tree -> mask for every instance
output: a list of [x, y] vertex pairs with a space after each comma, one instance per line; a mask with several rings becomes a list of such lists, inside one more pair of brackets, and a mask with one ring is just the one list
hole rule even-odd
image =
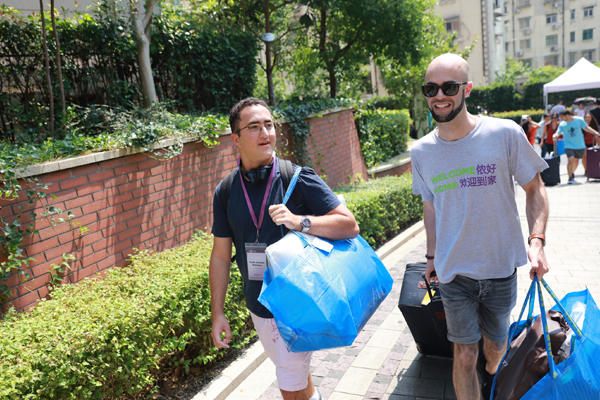
[[56, 12], [54, 4], [54, 0], [51, 0], [50, 7], [50, 11], [52, 27], [54, 35], [55, 43], [56, 65], [57, 69], [58, 81], [61, 103], [61, 110], [63, 116], [66, 110], [65, 105], [65, 98], [64, 87], [63, 83], [61, 62], [60, 47], [60, 43], [56, 26]]
[[307, 0], [310, 11], [302, 22], [309, 26], [308, 37], [308, 46], [319, 54], [322, 64], [327, 72], [330, 98], [338, 94], [338, 79], [344, 75], [344, 70], [355, 72], [360, 65], [368, 64], [370, 56], [377, 60], [384, 57], [402, 65], [408, 65], [407, 60], [420, 60], [420, 45], [424, 28], [422, 15], [434, 4], [431, 0], [392, 1], [385, 0]]
[[50, 71], [49, 58], [46, 35], [45, 17], [44, 12], [43, 0], [40, 0], [40, 8], [41, 12], [40, 14], [41, 20], [42, 36], [43, 50], [45, 62], [46, 74], [47, 81], [49, 93], [49, 97], [50, 131], [50, 136], [54, 136], [54, 110], [53, 95], [51, 79]]
[[140, 79], [142, 84], [143, 102], [144, 107], [148, 107], [157, 101], [155, 85], [151, 66], [150, 51], [151, 31], [153, 15], [153, 10], [158, 0], [145, 0], [143, 4], [141, 0], [130, 0], [130, 8], [132, 25], [137, 44], [137, 56]]

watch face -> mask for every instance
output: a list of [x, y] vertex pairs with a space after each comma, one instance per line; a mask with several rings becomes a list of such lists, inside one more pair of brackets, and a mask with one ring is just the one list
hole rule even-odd
[[301, 221], [302, 226], [306, 228], [309, 228], [311, 225], [311, 221], [307, 217], [303, 217]]

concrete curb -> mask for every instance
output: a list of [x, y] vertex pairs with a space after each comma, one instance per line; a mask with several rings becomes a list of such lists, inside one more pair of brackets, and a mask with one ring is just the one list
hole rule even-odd
[[191, 400], [225, 400], [227, 396], [233, 392], [267, 357], [262, 345], [259, 340], [251, 346], [245, 352], [220, 374], [216, 377], [199, 393], [194, 396]]
[[[192, 400], [224, 400], [268, 357], [261, 343], [257, 341], [236, 360], [220, 374], [216, 377], [200, 392], [193, 397]], [[419, 221], [388, 242], [375, 252], [382, 260], [424, 230], [424, 221]]]

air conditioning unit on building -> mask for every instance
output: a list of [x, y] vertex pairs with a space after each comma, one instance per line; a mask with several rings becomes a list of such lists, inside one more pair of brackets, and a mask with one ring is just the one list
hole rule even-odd
[[557, 23], [553, 23], [552, 25], [552, 29], [555, 30], [559, 29], [560, 27], [561, 26]]
[[530, 35], [531, 33], [531, 28], [526, 28], [524, 29], [523, 30], [523, 34], [526, 35]]
[[551, 46], [550, 50], [553, 52], [557, 52], [558, 50], [558, 46]]
[[557, 8], [559, 7], [559, 3], [555, 2], [553, 3], [552, 4], [552, 8]]
[[520, 9], [518, 8], [517, 7], [514, 11], [514, 14], [516, 14], [520, 13]]
[[521, 50], [516, 52], [517, 57], [522, 57], [524, 55], [524, 51]]

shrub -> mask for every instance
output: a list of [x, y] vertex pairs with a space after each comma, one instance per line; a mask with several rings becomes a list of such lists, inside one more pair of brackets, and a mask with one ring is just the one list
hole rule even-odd
[[336, 194], [343, 194], [347, 202], [347, 206], [353, 213], [361, 230], [361, 236], [373, 247], [377, 247], [396, 234], [414, 220], [421, 218], [423, 210], [421, 196], [412, 194], [412, 174], [404, 174], [400, 177], [392, 176], [359, 182], [355, 185], [343, 187], [335, 190]]
[[367, 168], [373, 167], [381, 162], [406, 151], [411, 121], [409, 114], [407, 110], [390, 110], [382, 109], [368, 110], [358, 108], [355, 114], [355, 118], [361, 149]]
[[[225, 353], [212, 345], [208, 265], [212, 242], [211, 235], [198, 235], [185, 246], [155, 254], [143, 251], [131, 257], [131, 267], [112, 269], [104, 280], [87, 279], [78, 284], [59, 287], [52, 292], [52, 300], [42, 301], [28, 314], [17, 314], [12, 310], [0, 324], [0, 399], [86, 399], [93, 398], [112, 399], [123, 397], [131, 398], [154, 387], [160, 370], [178, 367], [188, 369], [192, 363], [207, 363]], [[237, 268], [233, 268], [225, 310], [232, 329], [233, 336], [230, 345], [239, 347], [247, 343], [250, 337], [247, 333], [250, 319], [243, 300], [242, 281]]]

